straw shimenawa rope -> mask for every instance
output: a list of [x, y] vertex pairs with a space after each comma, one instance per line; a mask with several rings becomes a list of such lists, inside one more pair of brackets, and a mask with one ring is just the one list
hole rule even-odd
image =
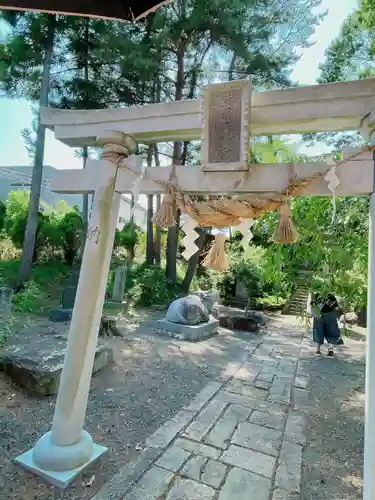
[[[230, 197], [218, 197], [205, 201], [198, 201], [193, 199], [187, 194], [181, 191], [176, 182], [176, 165], [172, 166], [171, 174], [168, 182], [152, 179], [156, 183], [163, 186], [166, 192], [161, 206], [153, 218], [154, 223], [162, 227], [170, 227], [176, 224], [175, 217], [175, 206], [195, 220], [200, 226], [205, 227], [225, 228], [238, 226], [242, 219], [255, 219], [269, 212], [279, 210], [280, 216], [273, 237], [274, 241], [284, 244], [297, 241], [299, 236], [292, 222], [290, 203], [290, 198], [298, 195], [310, 184], [319, 177], [325, 176], [332, 167], [331, 164], [323, 173], [317, 173], [305, 179], [298, 180], [294, 170], [294, 164], [290, 164], [288, 185], [283, 193], [269, 193], [238, 195]], [[215, 242], [205, 260], [205, 265], [214, 269], [226, 269], [228, 264], [224, 249], [225, 235], [219, 233], [215, 238]], [[112, 136], [104, 146], [104, 157], [119, 164], [129, 151], [123, 147], [123, 141], [114, 141]], [[375, 147], [368, 147], [360, 150], [344, 160], [337, 162], [336, 166], [351, 160], [365, 151], [373, 150]], [[134, 172], [134, 170], [126, 165], [121, 165]]]

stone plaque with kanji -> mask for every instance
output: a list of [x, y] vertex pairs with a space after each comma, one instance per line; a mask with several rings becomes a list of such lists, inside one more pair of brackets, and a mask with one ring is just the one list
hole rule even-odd
[[202, 169], [206, 171], [248, 170], [248, 154], [250, 143], [250, 114], [252, 85], [250, 80], [241, 80], [225, 83], [208, 85], [204, 90], [202, 100], [203, 126], [202, 149]]

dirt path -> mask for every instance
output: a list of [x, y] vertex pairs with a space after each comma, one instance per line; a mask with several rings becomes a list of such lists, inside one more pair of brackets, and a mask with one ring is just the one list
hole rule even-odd
[[46, 485], [39, 479], [23, 470], [12, 462], [14, 457], [30, 448], [42, 434], [50, 429], [56, 398], [45, 398], [31, 397], [15, 386], [0, 373], [0, 500], [53, 500], [63, 498], [67, 500], [83, 500], [91, 498], [99, 488], [140, 451], [146, 438], [167, 420], [171, 418], [209, 382], [243, 358], [244, 348], [250, 338], [258, 336], [248, 333], [238, 334], [222, 329], [219, 335], [204, 342], [192, 344], [156, 335], [152, 329], [152, 319], [145, 321], [140, 328], [136, 322], [127, 326], [127, 339], [111, 339], [115, 351], [116, 363], [93, 378], [87, 411], [86, 428], [97, 442], [101, 442], [109, 447], [109, 453], [82, 476], [64, 492]]
[[310, 393], [311, 400], [310, 423], [307, 439], [307, 446], [304, 454], [303, 479], [301, 500], [362, 500], [362, 475], [363, 455], [364, 409], [365, 343], [353, 340], [347, 340], [345, 347], [336, 359], [324, 358], [310, 361], [310, 372], [311, 376]]

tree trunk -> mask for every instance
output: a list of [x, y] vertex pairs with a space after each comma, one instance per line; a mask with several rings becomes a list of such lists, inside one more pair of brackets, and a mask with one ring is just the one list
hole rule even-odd
[[[175, 226], [168, 228], [166, 259], [166, 276], [175, 284], [177, 277], [177, 255], [178, 233], [178, 222]], [[178, 101], [182, 99], [183, 95], [183, 90], [185, 82], [184, 65], [184, 57], [185, 47], [184, 42], [182, 39], [177, 51], [177, 68], [176, 89], [175, 100]], [[173, 150], [173, 164], [177, 165], [181, 163], [181, 142], [175, 142]], [[180, 219], [175, 208], [176, 216], [176, 220]]]
[[196, 269], [199, 263], [200, 256], [204, 247], [206, 239], [206, 233], [205, 229], [201, 228], [197, 228], [196, 230], [199, 234], [196, 244], [198, 247], [198, 251], [188, 260], [188, 265], [184, 279], [182, 284], [182, 288], [185, 293], [188, 293], [193, 279], [195, 274]]
[[[146, 245], [146, 264], [152, 265], [154, 260], [154, 256], [153, 233], [153, 194], [147, 196], [147, 222]], [[147, 163], [148, 167], [152, 167], [152, 159], [154, 147], [153, 145], [150, 145], [148, 149], [147, 159]]]
[[130, 207], [130, 222], [133, 223], [134, 221], [134, 211], [135, 201], [134, 196], [131, 192]]
[[[38, 124], [36, 142], [36, 147], [32, 177], [30, 197], [28, 209], [28, 215], [18, 280], [18, 285], [21, 285], [30, 278], [32, 267], [32, 260], [35, 246], [38, 221], [38, 217], [43, 171], [45, 136], [46, 127], [41, 123], [39, 110]], [[44, 46], [44, 55], [42, 80], [40, 94], [40, 106], [48, 106], [49, 98], [50, 71], [52, 60], [54, 39], [56, 23], [56, 15], [50, 15], [48, 19], [48, 28]]]
[[[160, 266], [161, 262], [161, 235], [162, 237], [161, 229], [159, 226], [155, 225], [155, 235], [154, 250], [155, 264], [159, 266]], [[160, 166], [160, 160], [157, 145], [156, 143], [154, 146], [154, 152], [155, 164], [157, 167]], [[161, 203], [161, 195], [159, 194], [157, 195], [156, 196], [156, 210], [159, 210]]]
[[[155, 245], [154, 250], [155, 264], [159, 266], [161, 265], [161, 237], [162, 233], [161, 232], [161, 228], [156, 225], [155, 228]], [[160, 195], [156, 195], [156, 208], [157, 212], [160, 208], [161, 204], [161, 195], [159, 194]]]
[[[87, 17], [85, 20], [85, 48], [84, 71], [84, 79], [86, 84], [85, 97], [85, 105], [88, 106], [89, 95], [87, 91], [88, 87], [87, 85], [89, 81], [89, 41], [90, 43], [89, 34], [89, 25], [90, 21]], [[83, 204], [82, 208], [83, 214], [83, 225], [84, 227], [82, 243], [82, 250], [84, 247], [87, 234], [88, 224], [88, 194], [83, 194]], [[83, 169], [86, 165], [86, 161], [88, 157], [88, 147], [84, 145], [83, 150]], [[83, 254], [83, 249], [81, 253]]]

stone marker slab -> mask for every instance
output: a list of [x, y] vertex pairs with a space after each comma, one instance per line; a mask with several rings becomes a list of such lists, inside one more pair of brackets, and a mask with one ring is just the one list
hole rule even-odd
[[271, 481], [258, 475], [239, 468], [233, 468], [229, 473], [224, 485], [220, 493], [218, 500], [269, 500], [271, 489]]
[[273, 456], [277, 457], [282, 443], [282, 432], [257, 425], [249, 423], [240, 423], [232, 439], [232, 443]]
[[50, 314], [48, 319], [53, 322], [60, 323], [70, 322], [72, 318], [73, 310], [74, 309], [70, 309], [58, 308], [53, 310], [52, 310]]
[[[67, 342], [67, 327], [64, 329], [52, 328], [47, 326], [31, 327], [23, 329], [1, 353], [0, 358], [0, 368], [17, 384], [33, 392], [43, 395], [52, 395], [57, 393], [64, 361]], [[106, 367], [113, 362], [113, 350], [107, 345], [98, 343], [96, 350], [93, 372], [94, 373]]]
[[230, 465], [242, 468], [254, 473], [259, 474], [268, 478], [272, 478], [274, 467], [276, 462], [276, 458], [260, 453], [256, 451], [240, 447], [240, 446], [231, 445], [223, 454], [220, 460]]
[[166, 335], [180, 340], [195, 341], [203, 340], [217, 333], [217, 330], [219, 326], [219, 322], [215, 317], [211, 316], [208, 322], [197, 324], [199, 325], [185, 325], [171, 322], [164, 319], [161, 319], [156, 322], [156, 333]]
[[112, 301], [120, 303], [122, 303], [124, 296], [125, 285], [127, 272], [127, 266], [119, 266], [116, 270], [115, 276], [112, 293]]
[[186, 479], [182, 479], [178, 478], [175, 482], [168, 494], [165, 500], [212, 500], [216, 492], [210, 487], [206, 485], [198, 483], [194, 481]]

